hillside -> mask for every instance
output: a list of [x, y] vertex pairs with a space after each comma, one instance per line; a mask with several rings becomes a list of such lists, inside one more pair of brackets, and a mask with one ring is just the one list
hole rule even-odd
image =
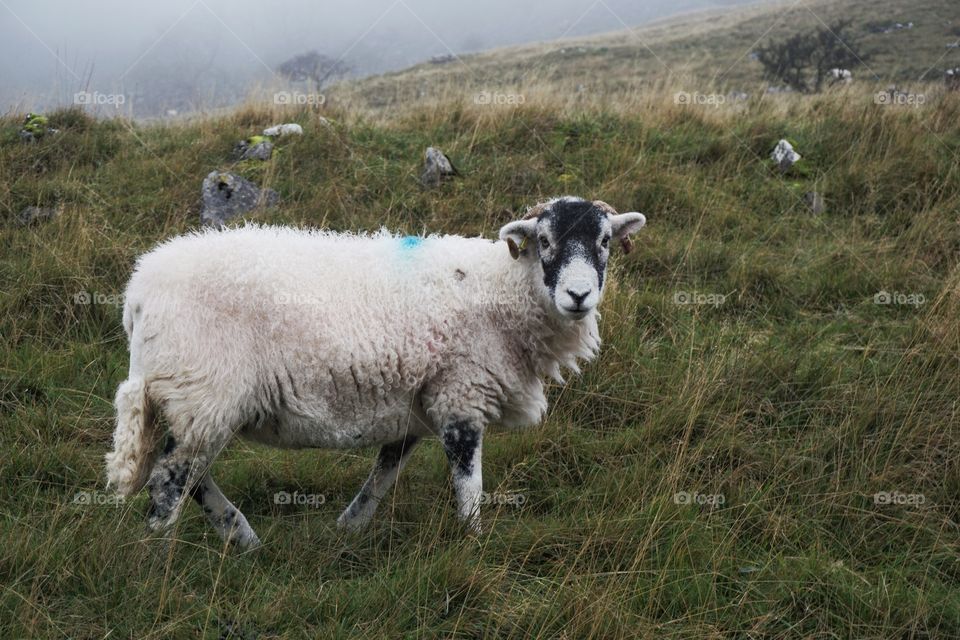
[[[944, 69], [960, 66], [960, 49], [946, 46], [960, 41], [960, 4], [947, 0], [918, 0], [907, 3], [891, 0], [821, 0], [808, 2], [786, 2], [742, 8], [696, 12], [647, 25], [602, 35], [507, 48], [457, 58], [444, 65], [425, 63], [400, 72], [391, 73], [335, 87], [328, 92], [330, 100], [354, 107], [402, 108], [427, 98], [472, 97], [483, 91], [533, 97], [544, 91], [580, 100], [615, 99], [619, 96], [666, 86], [707, 93], [711, 91], [761, 93], [769, 83], [763, 81], [760, 64], [748, 56], [755, 45], [848, 18], [867, 55], [863, 65], [852, 70], [857, 81], [885, 87], [892, 83], [908, 86], [930, 81], [941, 82]], [[909, 29], [882, 32], [898, 22], [915, 25]], [[605, 11], [601, 2], [592, 10]]]
[[[9, 638], [192, 637], [658, 637], [960, 637], [960, 333], [960, 270], [959, 95], [934, 95], [921, 109], [876, 105], [867, 93], [749, 100], [737, 109], [698, 109], [653, 98], [573, 111], [536, 104], [498, 110], [463, 102], [412, 109], [381, 123], [343, 111], [312, 112], [249, 107], [227, 116], [170, 126], [141, 126], [120, 120], [95, 122], [73, 110], [49, 115], [61, 133], [27, 145], [18, 140], [19, 119], [0, 120], [0, 282], [0, 538], [0, 627]], [[366, 475], [373, 452], [288, 452], [238, 443], [217, 463], [216, 478], [256, 527], [266, 545], [252, 555], [227, 552], [191, 504], [169, 545], [144, 535], [145, 494], [119, 505], [104, 491], [102, 462], [113, 428], [112, 396], [128, 365], [118, 303], [135, 258], [158, 241], [197, 227], [200, 180], [213, 168], [232, 168], [281, 193], [282, 206], [255, 217], [261, 221], [342, 229], [494, 235], [498, 227], [542, 197], [567, 191], [646, 212], [650, 221], [630, 256], [616, 255], [602, 311], [603, 353], [580, 377], [550, 388], [551, 410], [541, 429], [490, 435], [484, 445], [486, 491], [524, 499], [486, 508], [484, 535], [467, 538], [454, 520], [444, 457], [435, 442], [419, 451], [369, 532], [353, 536], [335, 530], [334, 519]], [[233, 142], [276, 122], [294, 120], [306, 130], [267, 163], [232, 165]], [[464, 177], [425, 191], [416, 180], [424, 147], [433, 143], [450, 153]], [[766, 157], [781, 136], [791, 138], [805, 158], [783, 177]], [[29, 204], [57, 208], [57, 219], [22, 228], [12, 218]], [[272, 496], [282, 491], [324, 495], [320, 505], [278, 505]], [[825, 198], [825, 211], [814, 215], [803, 199], [813, 189]]]

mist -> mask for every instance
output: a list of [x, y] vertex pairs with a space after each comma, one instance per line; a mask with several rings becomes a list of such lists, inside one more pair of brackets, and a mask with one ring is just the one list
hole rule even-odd
[[290, 1], [269, 4], [243, 0], [174, 0], [142, 4], [117, 0], [83, 3], [60, 0], [39, 3], [31, 0], [9, 0], [0, 4], [0, 107], [5, 111], [40, 110], [74, 103], [76, 91], [122, 95], [123, 104], [98, 104], [98, 112], [109, 115], [111, 106], [133, 117], [167, 115], [235, 104], [257, 87], [276, 83], [276, 66], [293, 56], [313, 50], [347, 65], [353, 78], [400, 69], [435, 57], [479, 51], [503, 46], [573, 37], [632, 27], [688, 11], [745, 4], [741, 1], [657, 0], [641, 3], [629, 0], [537, 0], [521, 3], [510, 0], [489, 0], [478, 3], [441, 2], [437, 0], [373, 0], [363, 3]]

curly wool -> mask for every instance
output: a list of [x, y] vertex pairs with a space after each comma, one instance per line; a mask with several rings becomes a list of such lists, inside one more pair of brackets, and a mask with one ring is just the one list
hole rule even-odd
[[[538, 422], [547, 408], [542, 379], [545, 374], [560, 379], [561, 366], [577, 371], [577, 358], [592, 359], [600, 346], [596, 312], [575, 323], [559, 321], [547, 311], [549, 303], [533, 284], [529, 267], [511, 258], [505, 242], [455, 236], [401, 237], [384, 232], [359, 235], [251, 225], [233, 230], [207, 230], [172, 239], [141, 257], [126, 291], [124, 321], [131, 348], [130, 385], [144, 387], [148, 403], [161, 409], [180, 444], [226, 442], [234, 433], [275, 446], [341, 448], [390, 443], [410, 432], [427, 434], [452, 415], [516, 428]], [[108, 480], [125, 494], [142, 487], [146, 466], [142, 433], [145, 407], [132, 407], [122, 391], [118, 393], [118, 413], [128, 412], [133, 431], [117, 429], [114, 453], [108, 455]]]

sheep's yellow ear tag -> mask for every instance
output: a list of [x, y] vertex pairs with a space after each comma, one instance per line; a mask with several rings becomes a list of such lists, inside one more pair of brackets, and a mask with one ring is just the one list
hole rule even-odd
[[527, 244], [528, 239], [524, 237], [519, 246], [512, 240], [514, 239], [508, 237], [506, 241], [511, 255], [515, 260], [519, 259], [520, 255], [524, 250]]

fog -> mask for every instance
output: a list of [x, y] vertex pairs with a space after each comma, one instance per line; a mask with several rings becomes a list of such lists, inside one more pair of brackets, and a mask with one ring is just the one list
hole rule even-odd
[[48, 0], [0, 0], [0, 109], [41, 109], [74, 102], [75, 91], [125, 95], [124, 113], [143, 116], [231, 104], [247, 95], [252, 87], [273, 83], [277, 65], [293, 56], [311, 50], [348, 64], [354, 77], [403, 68], [436, 56], [471, 52], [507, 45], [551, 40], [626, 28], [690, 10], [745, 4], [742, 0], [651, 0], [647, 2], [624, 0], [484, 0], [480, 2], [425, 0], [372, 0], [363, 2], [288, 0], [270, 3], [247, 0], [167, 0], [163, 2]]

